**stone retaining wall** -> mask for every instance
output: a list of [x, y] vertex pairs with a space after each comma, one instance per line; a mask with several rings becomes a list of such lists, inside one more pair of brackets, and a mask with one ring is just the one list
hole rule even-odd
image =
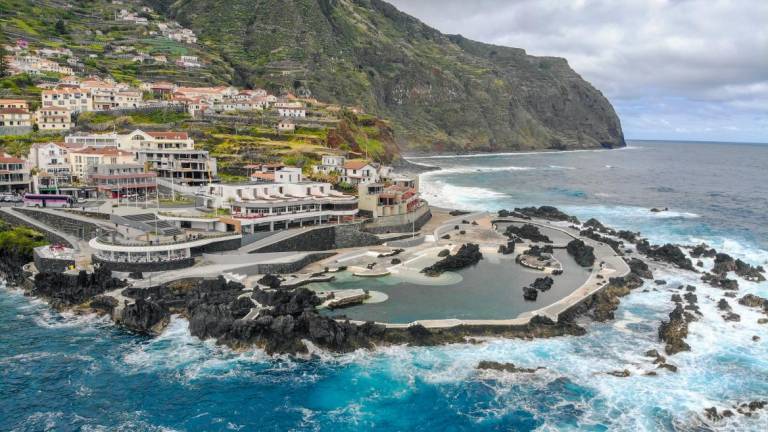
[[361, 231], [361, 224], [348, 224], [323, 227], [310, 230], [297, 235], [250, 252], [255, 253], [301, 251], [318, 251], [329, 250], [352, 247], [361, 247], [381, 244], [381, 240], [376, 236], [367, 232]]
[[381, 217], [372, 222], [365, 224], [363, 229], [367, 232], [378, 234], [407, 232], [418, 231], [430, 220], [432, 216], [431, 211], [428, 206], [425, 206], [426, 210], [416, 217], [415, 223], [411, 222], [408, 217], [398, 216]]
[[73, 236], [85, 240], [89, 240], [97, 236], [99, 232], [104, 233], [104, 229], [97, 225], [92, 223], [68, 217], [65, 215], [57, 215], [28, 208], [14, 208], [14, 210], [26, 216], [36, 220], [55, 229]]
[[53, 258], [49, 258], [41, 257], [35, 250], [34, 256], [34, 260], [35, 266], [39, 272], [43, 272], [60, 273], [66, 271], [70, 267], [75, 265], [75, 261], [68, 259]]
[[138, 263], [118, 262], [106, 261], [92, 254], [92, 262], [108, 269], [111, 271], [128, 272], [152, 272], [176, 270], [193, 266], [195, 262], [194, 258], [189, 258], [178, 260], [171, 260], [148, 263]]
[[230, 251], [235, 250], [241, 247], [241, 238], [236, 238], [207, 244], [202, 246], [196, 247], [190, 249], [192, 256], [196, 256], [200, 255], [204, 253], [212, 253]]
[[72, 248], [76, 246], [64, 238], [52, 231], [42, 229], [39, 227], [25, 220], [20, 216], [16, 216], [0, 211], [0, 219], [1, 219], [11, 225], [16, 226], [24, 226], [35, 230], [42, 233], [48, 242], [56, 244], [62, 244]]

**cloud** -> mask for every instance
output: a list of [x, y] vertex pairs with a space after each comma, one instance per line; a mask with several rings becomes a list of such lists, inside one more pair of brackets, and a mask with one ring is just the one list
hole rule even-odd
[[[661, 119], [685, 122], [654, 129], [654, 134], [664, 134], [666, 130], [676, 138], [717, 139], [768, 141], [765, 118], [768, 112], [768, 0], [577, 0], [569, 2], [558, 0], [520, 0], [516, 1], [488, 0], [390, 0], [395, 6], [446, 33], [459, 33], [469, 38], [495, 44], [523, 48], [531, 54], [565, 57], [574, 69], [606, 94], [616, 107], [628, 137], [648, 137], [647, 122], [662, 125]], [[673, 116], [660, 116], [672, 107], [686, 110]], [[718, 121], [713, 125], [711, 114], [719, 110]]]

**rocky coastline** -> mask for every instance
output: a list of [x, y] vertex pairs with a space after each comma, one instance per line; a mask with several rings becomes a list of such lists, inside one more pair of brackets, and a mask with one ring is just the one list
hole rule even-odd
[[[253, 290], [222, 277], [212, 279], [186, 279], [144, 289], [126, 287], [126, 282], [115, 278], [106, 270], [78, 274], [38, 273], [31, 279], [21, 268], [31, 260], [31, 256], [11, 249], [0, 249], [0, 275], [9, 283], [23, 287], [29, 294], [47, 300], [54, 308], [110, 315], [117, 324], [136, 333], [155, 335], [161, 333], [173, 314], [188, 319], [191, 334], [202, 339], [210, 339], [235, 349], [259, 347], [271, 354], [296, 354], [310, 352], [312, 345], [336, 353], [396, 344], [423, 346], [471, 342], [483, 337], [535, 338], [585, 334], [587, 330], [577, 322], [583, 317], [599, 322], [612, 320], [622, 298], [654, 278], [648, 263], [637, 256], [624, 257], [632, 272], [626, 276], [610, 278], [601, 290], [561, 313], [557, 322], [542, 316], [534, 316], [526, 325], [463, 325], [445, 328], [427, 328], [423, 326], [391, 327], [371, 322], [363, 323], [348, 321], [343, 315], [331, 317], [321, 314], [316, 307], [322, 302], [311, 290], [299, 287], [280, 287], [280, 278], [267, 274]], [[682, 295], [675, 294], [671, 297], [674, 305], [668, 319], [659, 324], [659, 340], [664, 343], [668, 356], [690, 348], [685, 342], [688, 326], [700, 313], [696, 302], [695, 287], [689, 286]], [[611, 230], [593, 219], [584, 224], [591, 230], [635, 246], [637, 253], [650, 260], [697, 272], [681, 247], [674, 245], [651, 245], [637, 233]], [[690, 247], [693, 252], [719, 257], [711, 273], [724, 277], [730, 271], [756, 280], [764, 275], [763, 267], [753, 267], [706, 247]], [[473, 265], [483, 257], [477, 244], [465, 244], [453, 255], [448, 255], [423, 271], [429, 275]], [[515, 208], [514, 213], [573, 223], [575, 219], [553, 208]], [[585, 244], [574, 243], [566, 248], [582, 266], [595, 265]], [[742, 304], [760, 309], [768, 316], [768, 300], [747, 294], [738, 301]], [[545, 291], [550, 284], [546, 277], [529, 287], [529, 291]], [[124, 299], [122, 304], [108, 292], [119, 291]], [[726, 301], [720, 309], [728, 315], [728, 306]]]

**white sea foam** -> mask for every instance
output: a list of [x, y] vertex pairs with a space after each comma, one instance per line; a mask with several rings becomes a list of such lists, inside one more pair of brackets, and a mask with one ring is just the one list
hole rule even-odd
[[411, 156], [405, 157], [409, 162], [413, 160], [434, 159], [451, 159], [474, 158], [499, 157], [506, 156], [540, 155], [545, 156], [555, 156], [576, 153], [584, 153], [599, 152], [623, 150], [636, 148], [637, 147], [627, 147], [611, 150], [605, 149], [588, 149], [576, 150], [554, 151], [539, 151], [517, 152], [476, 153], [470, 154], [456, 154], [440, 155], [418, 156]]

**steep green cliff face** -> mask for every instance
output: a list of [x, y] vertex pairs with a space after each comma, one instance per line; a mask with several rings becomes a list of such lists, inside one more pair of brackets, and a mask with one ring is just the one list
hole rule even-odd
[[196, 31], [203, 43], [223, 57], [234, 69], [238, 83], [313, 96], [321, 100], [362, 107], [369, 112], [392, 119], [402, 151], [484, 151], [618, 147], [625, 145], [619, 119], [607, 99], [569, 67], [565, 59], [529, 56], [521, 49], [488, 45], [457, 36], [445, 35], [379, 0], [149, 0], [148, 4]]

